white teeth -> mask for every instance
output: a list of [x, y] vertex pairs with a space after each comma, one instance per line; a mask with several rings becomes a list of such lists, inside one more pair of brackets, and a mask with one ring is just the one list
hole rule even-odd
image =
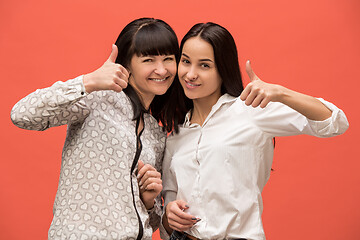
[[192, 84], [189, 82], [187, 82], [188, 85], [193, 87], [198, 86], [200, 85]]
[[153, 78], [151, 79], [152, 81], [161, 82], [166, 80], [166, 78], [160, 79], [155, 79]]

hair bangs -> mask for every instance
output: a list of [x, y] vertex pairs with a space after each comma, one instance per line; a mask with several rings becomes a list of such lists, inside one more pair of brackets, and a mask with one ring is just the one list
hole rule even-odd
[[165, 28], [159, 28], [158, 26], [149, 24], [141, 27], [136, 34], [133, 44], [134, 53], [138, 56], [161, 55], [174, 55], [177, 57], [179, 53], [179, 48], [177, 39], [175, 35], [169, 30]]

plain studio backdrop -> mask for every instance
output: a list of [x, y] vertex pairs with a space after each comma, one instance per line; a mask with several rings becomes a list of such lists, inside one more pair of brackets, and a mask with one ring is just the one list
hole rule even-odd
[[[96, 69], [108, 58], [111, 48], [122, 28], [131, 21], [140, 17], [153, 17], [163, 19], [173, 27], [180, 40], [191, 26], [199, 22], [213, 21], [227, 28], [233, 35], [237, 44], [241, 69], [246, 85], [249, 80], [244, 70], [245, 61], [251, 58], [253, 70], [264, 81], [283, 85], [292, 89], [329, 100], [345, 111], [351, 126], [344, 135], [327, 139], [303, 136], [277, 138], [273, 168], [270, 179], [263, 192], [264, 207], [263, 222], [267, 239], [274, 240], [327, 239], [360, 239], [360, 190], [359, 118], [360, 60], [360, 0], [305, 0], [299, 1], [277, 0], [168, 1], [75, 0], [48, 1], [42, 0], [7, 1], [1, 0], [0, 6], [1, 142], [0, 181], [0, 240], [33, 240], [46, 239], [52, 216], [52, 207], [57, 188], [61, 162], [61, 153], [66, 131], [66, 125], [41, 132], [22, 130], [11, 124], [10, 110], [16, 102], [34, 90], [52, 85], [56, 81], [69, 79]], [[160, 239], [157, 231], [153, 239]]]

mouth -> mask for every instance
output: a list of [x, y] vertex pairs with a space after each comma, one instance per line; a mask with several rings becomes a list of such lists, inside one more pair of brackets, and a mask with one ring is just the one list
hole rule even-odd
[[168, 77], [160, 78], [149, 78], [150, 81], [159, 82], [163, 82], [170, 78], [170, 76], [166, 76]]
[[187, 87], [190, 88], [195, 88], [200, 86], [202, 84], [198, 84], [192, 83], [186, 80], [184, 80], [186, 84]]

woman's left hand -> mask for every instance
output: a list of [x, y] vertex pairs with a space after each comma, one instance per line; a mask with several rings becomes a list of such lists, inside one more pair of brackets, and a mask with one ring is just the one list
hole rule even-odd
[[246, 105], [255, 107], [260, 106], [261, 108], [265, 108], [269, 102], [280, 102], [283, 92], [284, 87], [274, 84], [270, 84], [262, 81], [254, 72], [252, 68], [249, 59], [246, 63], [246, 71], [249, 77], [251, 82], [247, 85], [241, 94], [240, 99], [244, 101]]
[[138, 166], [138, 173], [137, 177], [140, 191], [140, 196], [144, 204], [147, 209], [151, 209], [154, 205], [155, 198], [159, 195], [162, 190], [162, 184], [161, 175], [154, 167], [149, 164], [145, 164], [140, 160], [139, 159]]

